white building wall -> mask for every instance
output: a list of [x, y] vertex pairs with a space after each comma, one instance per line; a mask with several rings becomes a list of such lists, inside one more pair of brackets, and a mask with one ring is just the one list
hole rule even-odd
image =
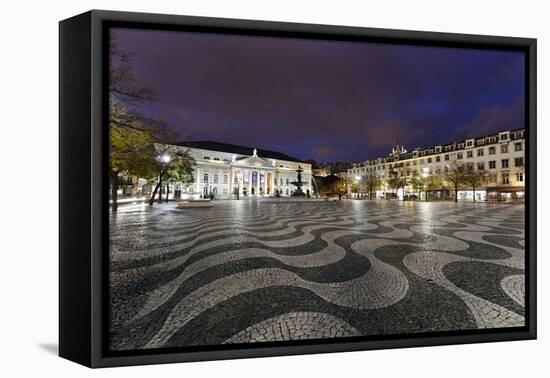
[[[411, 151], [412, 158], [395, 160], [391, 157], [377, 159], [356, 164], [347, 170], [351, 182], [355, 182], [361, 185], [369, 176], [375, 176], [385, 181], [389, 178], [391, 169], [398, 167], [408, 173], [407, 177], [412, 177], [415, 170], [430, 175], [444, 176], [446, 167], [450, 167], [454, 164], [473, 164], [476, 169], [483, 169], [489, 173], [490, 179], [480, 190], [487, 188], [497, 188], [502, 191], [507, 188], [524, 186], [526, 181], [525, 160], [525, 138], [512, 140], [510, 130], [482, 138], [468, 139], [456, 145], [464, 145], [453, 151], [445, 151], [445, 146], [436, 146], [428, 149]], [[421, 156], [421, 151], [432, 151], [431, 155]], [[388, 189], [378, 190], [378, 196]]]

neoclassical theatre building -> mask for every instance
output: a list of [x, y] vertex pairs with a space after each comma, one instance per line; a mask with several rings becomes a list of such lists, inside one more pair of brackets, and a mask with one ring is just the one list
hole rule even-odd
[[[453, 165], [464, 164], [488, 172], [487, 182], [476, 193], [476, 200], [502, 200], [523, 199], [525, 195], [526, 170], [525, 165], [525, 129], [517, 129], [468, 139], [443, 145], [421, 148], [416, 148], [411, 151], [407, 151], [404, 146], [396, 146], [388, 156], [355, 164], [346, 172], [349, 183], [357, 183], [360, 188], [370, 175], [380, 178], [381, 186], [376, 192], [376, 197], [384, 197], [392, 192], [387, 183], [391, 171], [397, 169], [410, 178], [416, 172], [424, 177], [435, 175], [444, 178], [445, 172]], [[458, 193], [458, 199], [473, 200], [473, 191], [464, 186]], [[431, 194], [433, 199], [449, 196], [449, 188], [441, 188], [433, 190]], [[401, 190], [396, 195], [401, 198], [405, 193]], [[405, 192], [412, 189], [406, 187]]]
[[174, 191], [174, 198], [197, 197], [207, 197], [211, 195], [218, 199], [241, 197], [247, 197], [272, 196], [278, 194], [282, 196], [290, 196], [296, 188], [291, 183], [297, 179], [297, 170], [299, 166], [304, 170], [302, 174], [303, 191], [312, 194], [311, 179], [312, 175], [311, 164], [278, 152], [211, 141], [194, 141], [180, 143], [170, 147], [186, 149], [196, 162], [193, 173], [194, 182], [186, 186], [175, 184]]

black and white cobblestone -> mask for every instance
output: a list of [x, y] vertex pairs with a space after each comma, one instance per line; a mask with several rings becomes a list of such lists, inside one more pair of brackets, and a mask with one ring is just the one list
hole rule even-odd
[[525, 282], [524, 207], [520, 205], [378, 201], [346, 201], [331, 203], [263, 203], [253, 200], [215, 202], [213, 208], [174, 210], [174, 204], [126, 207], [111, 217], [110, 242], [110, 345], [113, 350], [233, 343], [263, 342], [484, 328], [516, 327], [524, 325]]

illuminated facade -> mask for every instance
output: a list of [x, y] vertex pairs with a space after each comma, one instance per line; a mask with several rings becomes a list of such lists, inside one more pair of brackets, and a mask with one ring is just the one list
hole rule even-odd
[[194, 183], [184, 184], [174, 184], [173, 197], [177, 198], [194, 197], [212, 197], [222, 199], [233, 198], [273, 196], [275, 195], [290, 196], [296, 188], [291, 183], [296, 180], [298, 166], [303, 167], [302, 179], [305, 183], [302, 188], [305, 193], [312, 194], [311, 180], [312, 170], [311, 164], [299, 160], [287, 155], [273, 151], [257, 149], [210, 141], [198, 141], [196, 142], [184, 142], [170, 148], [181, 148], [187, 150], [196, 163], [193, 172]]
[[[377, 177], [380, 181], [380, 185], [376, 191], [376, 198], [394, 196], [394, 190], [388, 186], [388, 180], [392, 171], [398, 170], [408, 178], [412, 178], [415, 172], [423, 177], [435, 176], [441, 178], [442, 184], [440, 188], [434, 188], [430, 190], [434, 199], [448, 197], [450, 192], [450, 186], [445, 181], [445, 175], [453, 166], [460, 165], [469, 166], [487, 173], [487, 181], [476, 192], [476, 200], [502, 200], [523, 199], [525, 195], [526, 170], [525, 151], [525, 129], [517, 129], [464, 140], [458, 142], [426, 148], [416, 148], [411, 151], [407, 151], [404, 146], [398, 146], [392, 150], [389, 156], [354, 164], [348, 171], [348, 177], [362, 190], [366, 181], [372, 176]], [[458, 193], [458, 198], [464, 200], [473, 200], [473, 191], [464, 185]], [[395, 194], [400, 198], [415, 191], [408, 185]], [[421, 198], [427, 193], [420, 193]]]

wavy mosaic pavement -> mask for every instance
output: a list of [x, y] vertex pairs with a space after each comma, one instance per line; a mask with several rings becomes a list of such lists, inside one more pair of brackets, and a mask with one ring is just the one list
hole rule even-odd
[[256, 200], [217, 201], [212, 208], [176, 210], [173, 203], [156, 205], [152, 208], [139, 204], [122, 207], [110, 220], [110, 346], [115, 350], [311, 339], [523, 326], [525, 298], [524, 207], [520, 205], [381, 201], [359, 201], [292, 203], [263, 203]]

